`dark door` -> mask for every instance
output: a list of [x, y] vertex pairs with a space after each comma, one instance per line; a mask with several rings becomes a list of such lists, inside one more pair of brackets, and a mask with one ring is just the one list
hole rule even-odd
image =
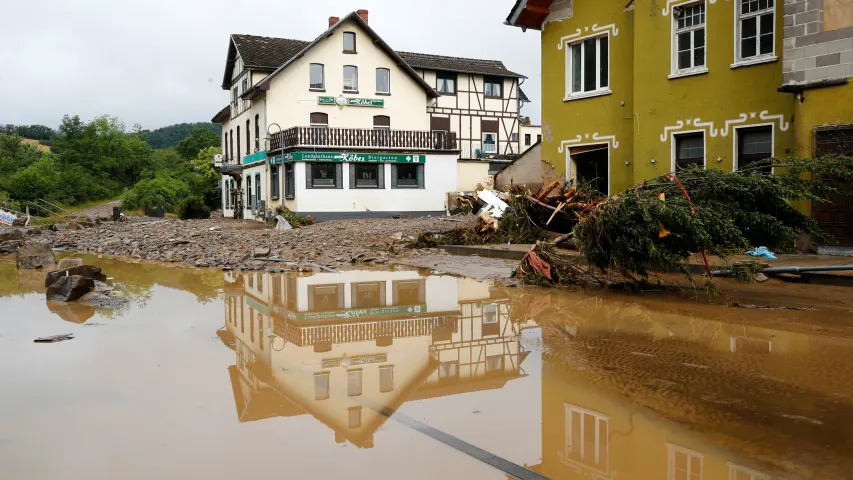
[[608, 148], [603, 148], [596, 150], [578, 154], [572, 153], [571, 157], [575, 164], [578, 183], [590, 183], [600, 192], [604, 194], [608, 194]]
[[[853, 246], [853, 197], [842, 195], [835, 195], [830, 198], [830, 203], [813, 204], [813, 216], [823, 230], [834, 236], [841, 246]], [[853, 125], [845, 125], [843, 126], [824, 127], [815, 130], [815, 153], [816, 157], [834, 154], [853, 156]]]

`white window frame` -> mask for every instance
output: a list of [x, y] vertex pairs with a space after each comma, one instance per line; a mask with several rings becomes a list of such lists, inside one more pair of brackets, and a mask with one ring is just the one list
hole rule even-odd
[[[746, 130], [758, 127], [770, 127], [771, 131], [771, 158], [775, 158], [775, 144], [776, 136], [774, 123], [761, 123], [757, 124], [736, 126], [733, 130], [733, 157], [732, 155], [733, 163], [733, 172], [737, 172], [740, 165], [740, 160], [738, 156], [739, 144], [739, 130]], [[772, 169], [772, 174], [775, 174], [775, 166]]]
[[[391, 95], [391, 89], [390, 85], [391, 81], [391, 72], [390, 68], [385, 68], [381, 67], [376, 69], [376, 94], [386, 94]], [[381, 70], [387, 72], [387, 90], [384, 91], [379, 89], [379, 74]]]
[[[609, 452], [609, 416], [569, 404], [564, 402], [564, 448], [559, 453], [561, 462], [566, 465], [583, 468], [606, 476], [610, 475], [609, 464], [610, 457]], [[591, 454], [595, 467], [578, 462], [572, 458], [575, 449], [579, 450], [581, 458], [587, 458], [585, 436], [588, 433], [595, 435], [594, 450]], [[578, 413], [580, 417], [580, 442], [577, 446], [573, 444], [573, 413]], [[595, 421], [593, 431], [586, 433], [584, 417], [591, 416]], [[605, 451], [600, 452], [600, 439], [603, 434]], [[601, 422], [605, 423], [605, 431], [601, 432]], [[601, 458], [602, 452], [605, 457], [605, 461], [602, 465]]]
[[[345, 65], [343, 68], [343, 92], [348, 93], [359, 93], [359, 77], [358, 66], [352, 65]], [[346, 84], [347, 82], [346, 68], [353, 68], [355, 72], [354, 83], [354, 88], [348, 89]]]
[[701, 133], [703, 134], [703, 168], [708, 169], [708, 144], [707, 146], [708, 134], [703, 128], [702, 130], [690, 130], [674, 132], [670, 133], [671, 155], [671, 172], [676, 174], [677, 146], [676, 137], [690, 134]]
[[[773, 7], [746, 14], [742, 14], [742, 5], [744, 0], [737, 0], [734, 10], [735, 19], [734, 62], [731, 66], [732, 69], [741, 67], [778, 61], [778, 57], [775, 52], [778, 29], [776, 23], [777, 20], [776, 13], [780, 0], [774, 0]], [[760, 25], [760, 20], [756, 20], [756, 55], [752, 57], [746, 58], [742, 58], [742, 20], [750, 18], [757, 18], [770, 12], [773, 16], [773, 49], [771, 53], [767, 54], [760, 54], [760, 38], [761, 34]]]
[[[611, 66], [611, 49], [612, 41], [609, 32], [601, 35], [589, 36], [574, 40], [570, 43], [566, 42], [563, 47], [565, 51], [565, 94], [564, 101], [568, 101], [611, 94], [611, 75], [612, 71]], [[590, 91], [583, 91], [583, 82], [585, 78], [585, 42], [594, 38], [597, 42], [596, 72], [596, 82], [597, 88]], [[573, 92], [573, 64], [572, 47], [576, 45], [581, 45], [581, 91]], [[601, 87], [601, 78], [600, 74], [601, 66], [601, 53], [600, 40], [607, 37], [607, 43], [608, 53], [607, 57], [608, 87]]]
[[[702, 0], [697, 2], [690, 2], [678, 5], [672, 8], [671, 19], [671, 73], [667, 78], [672, 79], [703, 74], [708, 72], [709, 47], [708, 34], [709, 14], [706, 0]], [[678, 34], [687, 32], [691, 32], [691, 46], [695, 38], [693, 32], [701, 28], [705, 31], [705, 42], [704, 46], [705, 52], [705, 58], [704, 65], [699, 67], [694, 66], [686, 69], [678, 69]], [[681, 9], [692, 7], [698, 5], [704, 5], [704, 23], [700, 26], [687, 27], [681, 30], [678, 29], [678, 19], [675, 14]], [[693, 62], [693, 52], [696, 47], [691, 47], [691, 65]]]
[[[499, 137], [497, 132], [482, 132], [482, 146], [483, 154], [497, 154], [499, 150]], [[486, 151], [486, 135], [494, 135], [495, 140], [494, 147], [494, 151]]]
[[699, 452], [693, 451], [673, 444], [667, 443], [668, 466], [667, 471], [667, 480], [676, 480], [677, 478], [675, 467], [676, 463], [676, 455], [681, 454], [688, 457], [687, 468], [687, 479], [692, 478], [693, 471], [690, 468], [691, 464], [690, 459], [691, 457], [698, 458], [699, 462], [699, 480], [702, 480], [703, 476], [703, 454]]
[[771, 480], [771, 476], [761, 472], [729, 462], [728, 463], [728, 480], [735, 480], [740, 472], [749, 476], [751, 480]]

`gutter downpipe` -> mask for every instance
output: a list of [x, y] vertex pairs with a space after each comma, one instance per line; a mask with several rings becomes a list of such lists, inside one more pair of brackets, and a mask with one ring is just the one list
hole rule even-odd
[[[771, 267], [763, 269], [759, 272], [769, 275], [778, 274], [791, 274], [817, 272], [848, 271], [853, 271], [853, 265], [831, 265], [827, 266], [791, 266]], [[719, 270], [711, 272], [712, 276], [717, 277], [728, 277], [732, 275], [732, 270]]]

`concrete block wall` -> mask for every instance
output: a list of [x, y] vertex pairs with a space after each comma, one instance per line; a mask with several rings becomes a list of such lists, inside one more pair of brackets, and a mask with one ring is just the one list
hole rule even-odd
[[823, 80], [853, 77], [853, 25], [828, 31], [824, 30], [824, 0], [784, 0], [784, 43], [783, 68], [785, 85], [811, 83]]

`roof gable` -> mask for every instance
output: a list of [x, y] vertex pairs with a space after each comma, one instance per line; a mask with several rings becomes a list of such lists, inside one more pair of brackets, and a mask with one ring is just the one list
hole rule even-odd
[[489, 75], [516, 78], [527, 78], [522, 75], [518, 74], [507, 69], [501, 61], [475, 59], [406, 52], [399, 52], [400, 57], [413, 68], [418, 69], [448, 71], [463, 73]]
[[285, 69], [296, 60], [302, 57], [305, 53], [330, 35], [348, 21], [353, 21], [372, 39], [374, 44], [384, 51], [388, 56], [395, 60], [398, 66], [402, 69], [424, 89], [429, 97], [436, 98], [440, 95], [416, 73], [409, 64], [378, 35], [355, 11], [348, 15], [337, 22], [319, 36], [313, 41], [307, 44], [300, 50], [291, 56], [272, 73], [264, 78], [257, 86], [260, 90], [268, 90], [271, 80]]
[[230, 39], [225, 71], [222, 86], [224, 90], [230, 88], [234, 65], [238, 56], [243, 60], [244, 68], [250, 69], [272, 71], [290, 60], [297, 54], [304, 49], [309, 42], [299, 40], [239, 34], [232, 34]]

